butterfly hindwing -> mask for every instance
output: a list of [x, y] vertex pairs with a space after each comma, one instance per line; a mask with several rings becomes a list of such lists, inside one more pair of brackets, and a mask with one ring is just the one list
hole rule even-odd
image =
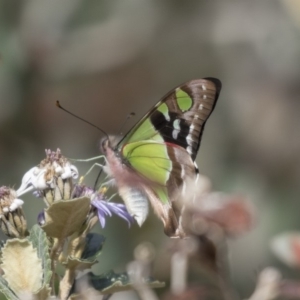
[[[143, 188], [156, 213], [163, 221], [166, 234], [170, 236], [184, 236], [180, 228], [181, 205], [182, 207], [181, 199], [184, 193], [185, 185], [187, 180], [194, 180], [197, 175], [197, 171], [190, 155], [185, 149], [174, 144], [151, 141], [139, 141], [126, 144], [123, 148], [122, 154], [128, 162], [130, 167], [143, 178], [142, 188]], [[141, 214], [136, 211], [135, 215]]]
[[[156, 185], [160, 187], [170, 187], [174, 189], [183, 185], [183, 176], [190, 176], [194, 175], [196, 171], [195, 166], [190, 156], [186, 150], [174, 144], [158, 142], [149, 140], [150, 141], [141, 141], [125, 144], [122, 149], [122, 154], [129, 163], [130, 166], [154, 186]], [[163, 198], [161, 202], [165, 202]]]

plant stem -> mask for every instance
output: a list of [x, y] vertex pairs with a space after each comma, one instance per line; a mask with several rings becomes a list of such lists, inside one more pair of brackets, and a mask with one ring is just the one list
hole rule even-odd
[[76, 273], [74, 268], [70, 268], [66, 269], [64, 276], [60, 283], [59, 294], [61, 300], [65, 300], [68, 299], [69, 294], [76, 276], [75, 272]]
[[54, 242], [51, 251], [50, 255], [51, 263], [51, 268], [52, 274], [50, 283], [51, 289], [51, 294], [52, 296], [56, 296], [55, 289], [55, 273], [57, 262], [57, 260], [62, 250], [64, 242], [64, 240], [54, 239]]

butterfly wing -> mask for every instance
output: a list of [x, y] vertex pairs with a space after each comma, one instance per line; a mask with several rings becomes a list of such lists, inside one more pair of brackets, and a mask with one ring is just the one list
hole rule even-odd
[[[185, 186], [189, 179], [196, 180], [198, 171], [194, 163], [200, 143], [205, 124], [214, 108], [221, 89], [221, 83], [218, 79], [210, 78], [204, 78], [188, 82], [171, 91], [140, 120], [117, 145], [116, 151], [120, 153], [123, 159], [131, 169], [145, 179], [145, 183], [140, 191], [149, 199], [156, 212], [163, 221], [166, 234], [170, 236], [185, 236], [181, 226], [181, 200], [185, 193]], [[126, 204], [131, 202], [132, 186], [130, 192], [128, 187], [122, 196]], [[141, 196], [139, 200], [145, 200]]]
[[[143, 178], [142, 188], [150, 201], [156, 213], [163, 221], [166, 234], [173, 237], [180, 236], [184, 236], [184, 232], [181, 228], [181, 212], [182, 206], [181, 199], [185, 193], [185, 183], [189, 180], [195, 180], [197, 176], [197, 171], [190, 155], [185, 149], [174, 144], [157, 142], [151, 141], [139, 141], [126, 144], [123, 148], [122, 154], [128, 162], [130, 167]], [[130, 203], [131, 201], [125, 197], [131, 195], [122, 195], [125, 202]], [[140, 212], [136, 212], [131, 209], [132, 213], [138, 216]]]
[[195, 160], [200, 144], [201, 139], [205, 124], [207, 120], [214, 108], [221, 89], [221, 83], [218, 79], [212, 78], [204, 78], [190, 81], [174, 89], [170, 92], [141, 119], [125, 136], [119, 143], [117, 148], [120, 152], [124, 144], [144, 140], [151, 140], [170, 143], [180, 146], [187, 150], [193, 160]]

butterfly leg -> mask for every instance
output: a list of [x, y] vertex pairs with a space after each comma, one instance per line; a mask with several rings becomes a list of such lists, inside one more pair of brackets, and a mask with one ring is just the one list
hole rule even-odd
[[68, 158], [69, 160], [79, 162], [88, 162], [96, 160], [103, 158], [105, 159], [107, 158], [103, 155], [101, 155], [99, 156], [86, 159], [76, 159]]
[[115, 184], [115, 180], [114, 179], [110, 179], [106, 181], [101, 184], [99, 188], [100, 189], [106, 188], [106, 186], [113, 186]]
[[118, 195], [118, 193], [115, 193], [111, 195], [107, 200], [107, 202], [111, 201], [114, 197]]
[[80, 185], [81, 184], [86, 176], [90, 174], [90, 173], [96, 166], [101, 168], [102, 170], [104, 166], [104, 165], [98, 163], [94, 163], [96, 164], [93, 164], [90, 168], [85, 174], [83, 177], [82, 175], [79, 181]]

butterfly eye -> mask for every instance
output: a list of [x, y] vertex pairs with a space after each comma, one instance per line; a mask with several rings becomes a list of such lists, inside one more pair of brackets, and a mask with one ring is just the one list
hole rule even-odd
[[108, 146], [109, 148], [110, 143], [108, 138], [103, 138], [100, 143], [100, 149], [103, 154], [106, 154], [107, 150]]

